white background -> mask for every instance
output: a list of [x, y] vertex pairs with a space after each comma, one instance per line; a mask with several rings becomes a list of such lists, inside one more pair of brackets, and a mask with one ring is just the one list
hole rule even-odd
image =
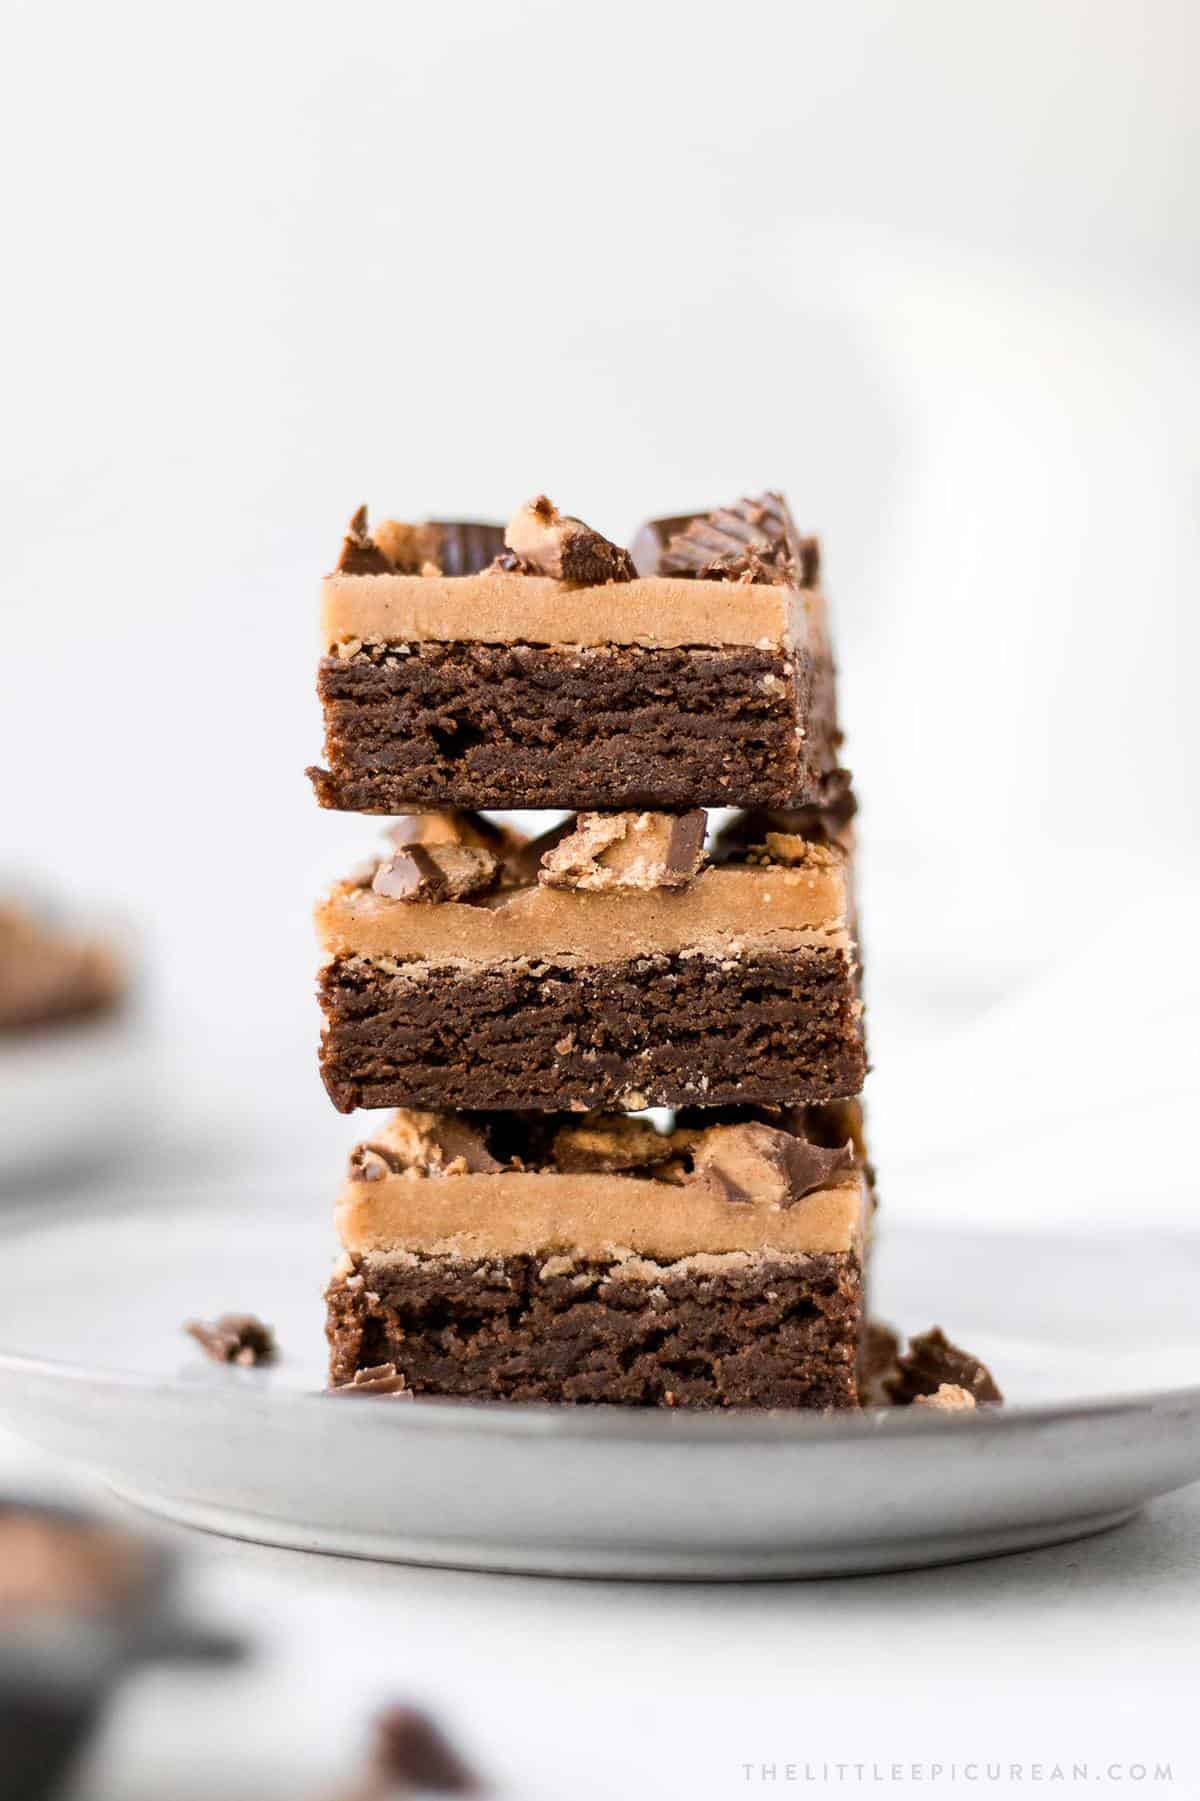
[[[317, 812], [301, 770], [320, 751], [313, 679], [315, 588], [351, 508], [501, 516], [538, 488], [620, 538], [642, 518], [777, 484], [826, 543], [852, 763], [861, 787], [876, 1146], [890, 1221], [970, 1211], [981, 1219], [1193, 1218], [1198, 864], [1196, 830], [1200, 193], [1195, 94], [1200, 22], [1187, 0], [1012, 0], [996, 9], [951, 0], [609, 4], [21, 5], [10, 2], [0, 74], [0, 150], [5, 168], [0, 852], [13, 875], [129, 918], [142, 937], [166, 1129], [281, 1172], [335, 1165], [351, 1125], [333, 1118], [314, 1075], [310, 897], [365, 842], [362, 823]], [[645, 1690], [671, 1673], [640, 1668], [646, 1597], [609, 1616], [634, 1648], [627, 1732], [651, 1740]], [[748, 1625], [727, 1663], [778, 1693], [787, 1657], [754, 1658], [746, 1602], [721, 1615]], [[756, 1603], [805, 1634], [812, 1604]], [[866, 1588], [832, 1609], [869, 1632]], [[855, 1690], [857, 1635], [839, 1648], [842, 1690]], [[1020, 1583], [999, 1584], [991, 1615], [1020, 1608]], [[826, 1706], [832, 1678], [807, 1668], [804, 1688]], [[996, 1681], [1017, 1680], [1010, 1652], [996, 1652]]]
[[[5, 612], [0, 713], [4, 862], [83, 901], [107, 901], [140, 924], [164, 1039], [165, 1104], [212, 1105], [226, 1132], [265, 1137], [283, 1111], [296, 1156], [343, 1141], [314, 1077], [310, 896], [365, 843], [363, 823], [317, 812], [301, 770], [320, 753], [313, 683], [314, 588], [352, 507], [501, 516], [538, 487], [620, 537], [643, 516], [779, 484], [826, 544], [853, 764], [862, 790], [878, 1157], [904, 1210], [1041, 1211], [1023, 1188], [1029, 1127], [1055, 1176], [1088, 1165], [1087, 1115], [1120, 1113], [1094, 1180], [1056, 1183], [1055, 1210], [1122, 1211], [1178, 1111], [1197, 984], [1194, 932], [1200, 254], [1194, 75], [1200, 26], [1183, 0], [1018, 0], [999, 10], [945, 3], [552, 6], [506, 0], [488, 5], [10, 6], [10, 52], [0, 65], [0, 134], [9, 189], [3, 347]], [[1153, 1180], [1155, 1208], [1186, 1212], [1191, 1193], [1168, 1167]]]

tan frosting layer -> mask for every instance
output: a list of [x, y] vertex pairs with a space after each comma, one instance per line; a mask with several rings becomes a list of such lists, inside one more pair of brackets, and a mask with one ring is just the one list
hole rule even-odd
[[321, 644], [324, 654], [358, 643], [476, 642], [592, 645], [785, 647], [807, 644], [823, 613], [820, 595], [776, 585], [657, 577], [583, 588], [548, 578], [491, 572], [457, 577], [392, 574], [330, 575], [321, 586]]
[[723, 1200], [702, 1184], [677, 1185], [647, 1178], [611, 1174], [508, 1171], [500, 1174], [426, 1177], [407, 1172], [371, 1182], [350, 1180], [343, 1188], [334, 1213], [343, 1249], [353, 1253], [411, 1251], [471, 1257], [528, 1253], [607, 1259], [628, 1254], [669, 1261], [700, 1253], [754, 1252], [841, 1253], [861, 1246], [867, 1207], [866, 1182], [856, 1173], [838, 1185], [812, 1193], [789, 1208]]
[[799, 868], [738, 866], [707, 869], [685, 889], [638, 892], [589, 892], [533, 887], [504, 891], [474, 902], [409, 902], [389, 900], [351, 882], [338, 885], [318, 906], [316, 918], [321, 947], [329, 957], [357, 956], [442, 963], [492, 963], [515, 959], [577, 959], [593, 963], [621, 961], [638, 955], [693, 950], [712, 955], [737, 955], [745, 949], [788, 950], [814, 945], [836, 949], [849, 949], [847, 865], [838, 857], [824, 865]]

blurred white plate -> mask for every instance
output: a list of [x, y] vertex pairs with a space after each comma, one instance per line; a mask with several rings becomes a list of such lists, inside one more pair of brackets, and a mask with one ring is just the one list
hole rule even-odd
[[67, 1165], [91, 1164], [110, 1154], [128, 1140], [152, 1110], [152, 1055], [146, 1026], [132, 1007], [116, 1015], [89, 1021], [65, 1022], [0, 1037], [0, 1198], [17, 1178]]
[[[1138, 1294], [1139, 1264], [1120, 1237], [1091, 1234], [1074, 1239], [892, 1227], [880, 1250], [877, 1309], [916, 1331], [937, 1320], [989, 1360], [1011, 1404], [991, 1416], [946, 1417], [915, 1408], [828, 1419], [785, 1413], [700, 1414], [331, 1398], [324, 1394], [321, 1288], [332, 1250], [324, 1198], [297, 1191], [287, 1198], [225, 1194], [159, 1195], [105, 1220], [27, 1209], [0, 1222], [0, 1416], [40, 1444], [82, 1464], [146, 1507], [201, 1528], [308, 1550], [490, 1569], [599, 1576], [737, 1578], [861, 1572], [958, 1560], [1067, 1539], [1120, 1522], [1149, 1499], [1200, 1477], [1200, 1358], [1193, 1301], [1200, 1279], [1200, 1237], [1156, 1244], [1152, 1291]], [[180, 1332], [183, 1319], [252, 1310], [276, 1326], [284, 1357], [273, 1371], [246, 1371], [210, 1365]]]

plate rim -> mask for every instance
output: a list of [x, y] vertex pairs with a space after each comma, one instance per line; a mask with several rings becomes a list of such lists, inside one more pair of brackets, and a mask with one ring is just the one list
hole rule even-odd
[[[464, 1432], [485, 1437], [512, 1432], [524, 1439], [552, 1438], [608, 1441], [747, 1444], [864, 1442], [886, 1431], [924, 1438], [946, 1430], [976, 1437], [1058, 1427], [1085, 1419], [1141, 1415], [1168, 1409], [1200, 1412], [1199, 1381], [1172, 1387], [1096, 1393], [1050, 1401], [1013, 1401], [964, 1413], [913, 1407], [872, 1407], [819, 1413], [801, 1408], [672, 1408], [413, 1396], [411, 1405], [379, 1408], [379, 1395], [338, 1395], [339, 1410], [360, 1419], [396, 1420], [421, 1434]], [[0, 1342], [0, 1415], [10, 1419], [24, 1410], [9, 1398], [12, 1379], [57, 1385], [90, 1385], [111, 1393], [186, 1399], [190, 1406], [225, 1408], [255, 1399], [260, 1406], [293, 1411], [325, 1406], [332, 1397], [328, 1388], [275, 1386], [270, 1369], [210, 1366], [195, 1373], [209, 1379], [115, 1367], [101, 1368], [15, 1349]], [[293, 1219], [292, 1209], [278, 1197], [289, 1176], [258, 1169], [238, 1183], [239, 1206], [213, 1209], [213, 1189], [226, 1192], [230, 1179], [207, 1175], [173, 1186], [172, 1208], [214, 1225], [224, 1216], [243, 1224], [248, 1215], [274, 1212]], [[17, 1199], [0, 1208], [0, 1243], [15, 1236], [96, 1223], [98, 1215], [83, 1208], [75, 1197]], [[134, 1179], [103, 1199], [106, 1224], [162, 1205], [161, 1187]], [[920, 1232], [963, 1231], [983, 1239], [1011, 1236], [1003, 1221], [956, 1222], [910, 1221]], [[1200, 1230], [1169, 1224], [1162, 1235], [1189, 1244], [1200, 1259]], [[1085, 1234], [1118, 1245], [1126, 1235], [1118, 1226], [1102, 1225]], [[1068, 1244], [1081, 1235], [1064, 1230], [1027, 1235]]]
[[[874, 1407], [818, 1413], [799, 1408], [668, 1409], [631, 1408], [612, 1403], [591, 1403], [585, 1406], [523, 1401], [487, 1401], [414, 1396], [400, 1407], [379, 1408], [379, 1395], [332, 1395], [328, 1389], [272, 1387], [268, 1370], [213, 1369], [209, 1383], [126, 1370], [96, 1370], [65, 1360], [45, 1358], [0, 1349], [0, 1377], [29, 1377], [41, 1382], [188, 1399], [189, 1404], [225, 1406], [253, 1398], [268, 1407], [290, 1409], [356, 1403], [355, 1413], [382, 1420], [395, 1419], [421, 1433], [466, 1432], [483, 1436], [514, 1431], [522, 1437], [566, 1437], [641, 1442], [671, 1434], [675, 1441], [744, 1443], [835, 1442], [876, 1438], [882, 1429], [923, 1436], [948, 1430], [992, 1434], [1058, 1426], [1086, 1419], [1144, 1414], [1166, 1408], [1200, 1411], [1200, 1384], [1059, 1402], [1008, 1403], [963, 1414], [911, 1407]], [[11, 1417], [13, 1409], [0, 1379], [0, 1413]]]

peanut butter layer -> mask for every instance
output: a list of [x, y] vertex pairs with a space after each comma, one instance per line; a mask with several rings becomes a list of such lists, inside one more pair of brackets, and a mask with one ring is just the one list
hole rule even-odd
[[825, 607], [820, 593], [773, 584], [656, 577], [584, 587], [544, 577], [489, 572], [459, 577], [393, 574], [331, 575], [321, 585], [321, 650], [332, 655], [364, 643], [478, 642], [585, 646], [614, 645], [671, 648], [687, 646], [750, 646], [765, 649], [807, 646], [819, 641]]
[[800, 868], [738, 866], [707, 869], [684, 889], [637, 892], [598, 892], [523, 886], [465, 902], [410, 902], [387, 899], [354, 882], [338, 884], [317, 907], [316, 920], [321, 947], [329, 958], [354, 956], [441, 964], [502, 962], [515, 959], [574, 959], [590, 963], [617, 962], [642, 955], [688, 952], [734, 957], [749, 947], [784, 951], [811, 945], [840, 950], [850, 948], [848, 866], [841, 854], [831, 851], [824, 862]]
[[602, 1259], [630, 1255], [668, 1262], [703, 1253], [839, 1253], [862, 1248], [868, 1204], [866, 1181], [856, 1172], [836, 1185], [813, 1192], [789, 1207], [720, 1198], [701, 1185], [681, 1186], [645, 1177], [609, 1174], [507, 1171], [499, 1174], [424, 1176], [411, 1171], [371, 1181], [347, 1181], [336, 1205], [335, 1218], [341, 1244], [348, 1253], [418, 1252], [469, 1258], [529, 1253]]

